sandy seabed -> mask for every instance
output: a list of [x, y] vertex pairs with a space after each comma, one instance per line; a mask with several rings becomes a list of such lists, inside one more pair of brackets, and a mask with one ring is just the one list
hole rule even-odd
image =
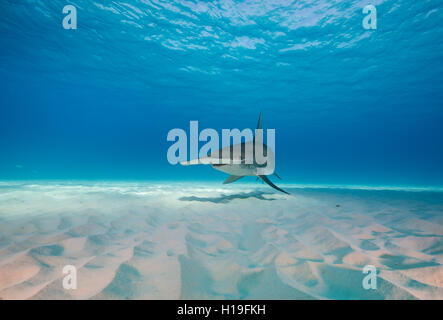
[[[227, 186], [210, 183], [134, 183], [2, 182], [0, 186], [0, 299], [443, 299], [443, 192], [317, 188], [304, 188], [282, 184], [292, 195], [287, 196], [259, 184], [235, 184]], [[62, 284], [64, 265], [76, 265], [78, 285], [77, 290], [64, 290]], [[378, 269], [377, 290], [365, 290], [362, 286], [364, 265], [373, 265]]]

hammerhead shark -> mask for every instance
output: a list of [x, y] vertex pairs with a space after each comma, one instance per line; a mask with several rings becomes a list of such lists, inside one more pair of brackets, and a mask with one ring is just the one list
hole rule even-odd
[[[222, 184], [226, 184], [232, 183], [246, 176], [255, 176], [275, 189], [288, 195], [289, 193], [278, 187], [268, 179], [268, 175], [272, 174], [281, 179], [273, 170], [268, 174], [262, 174], [267, 171], [261, 170], [271, 163], [273, 168], [275, 161], [275, 156], [271, 148], [270, 148], [260, 140], [256, 141], [256, 135], [253, 140], [248, 142], [243, 142], [239, 144], [231, 145], [209, 154], [205, 157], [188, 161], [183, 161], [179, 163], [182, 165], [209, 164], [215, 169], [230, 174], [230, 175]], [[256, 158], [255, 150], [258, 146], [263, 152], [263, 156], [267, 157], [266, 164], [259, 164]], [[262, 129], [262, 113], [260, 113], [257, 126], [257, 129]], [[253, 158], [252, 163], [246, 163], [245, 159], [249, 156]], [[242, 150], [236, 155], [232, 150]], [[227, 154], [229, 158], [225, 159]]]

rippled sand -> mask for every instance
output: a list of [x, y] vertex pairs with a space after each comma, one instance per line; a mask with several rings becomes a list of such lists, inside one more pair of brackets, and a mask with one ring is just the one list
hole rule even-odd
[[[114, 183], [101, 184], [37, 183], [33, 184], [3, 183], [0, 187], [0, 299], [396, 299], [443, 299], [443, 196], [442, 192], [295, 188], [281, 185], [293, 195], [287, 196], [259, 184], [240, 184], [227, 186], [203, 183], [186, 184]], [[78, 267], [78, 290], [66, 290], [62, 288], [63, 267], [68, 264]], [[379, 272], [376, 291], [362, 289], [363, 265], [375, 265]]]

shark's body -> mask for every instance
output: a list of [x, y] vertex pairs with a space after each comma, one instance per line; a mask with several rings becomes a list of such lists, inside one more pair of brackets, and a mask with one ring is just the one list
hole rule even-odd
[[[246, 142], [226, 147], [210, 154], [206, 157], [189, 161], [184, 161], [180, 163], [183, 165], [206, 164], [210, 164], [215, 169], [230, 174], [230, 175], [224, 182], [224, 184], [232, 183], [240, 179], [245, 176], [256, 176], [275, 189], [284, 193], [289, 194], [289, 193], [273, 184], [266, 175], [262, 174], [263, 170], [259, 170], [271, 163], [273, 168], [275, 157], [273, 151], [265, 144], [261, 142], [256, 143], [255, 136], [253, 141]], [[267, 163], [263, 164], [259, 164], [255, 157], [255, 147], [257, 146], [261, 147], [263, 151], [263, 156], [267, 158]], [[247, 150], [252, 150], [252, 154], [253, 160], [251, 164], [245, 162]], [[262, 115], [260, 112], [257, 129], [262, 129]], [[235, 148], [242, 151], [240, 152], [234, 152]], [[279, 178], [277, 174], [273, 172], [273, 174]], [[226, 155], [230, 155], [225, 160]]]

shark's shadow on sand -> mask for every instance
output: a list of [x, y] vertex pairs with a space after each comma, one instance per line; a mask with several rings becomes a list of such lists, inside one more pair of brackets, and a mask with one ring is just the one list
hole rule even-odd
[[242, 199], [255, 198], [261, 200], [271, 201], [278, 200], [275, 198], [265, 198], [264, 195], [272, 195], [275, 193], [271, 192], [253, 191], [253, 192], [228, 195], [223, 194], [217, 197], [198, 197], [196, 196], [182, 197], [177, 200], [184, 201], [195, 201], [202, 202], [223, 203], [227, 203], [233, 200], [238, 199]]

